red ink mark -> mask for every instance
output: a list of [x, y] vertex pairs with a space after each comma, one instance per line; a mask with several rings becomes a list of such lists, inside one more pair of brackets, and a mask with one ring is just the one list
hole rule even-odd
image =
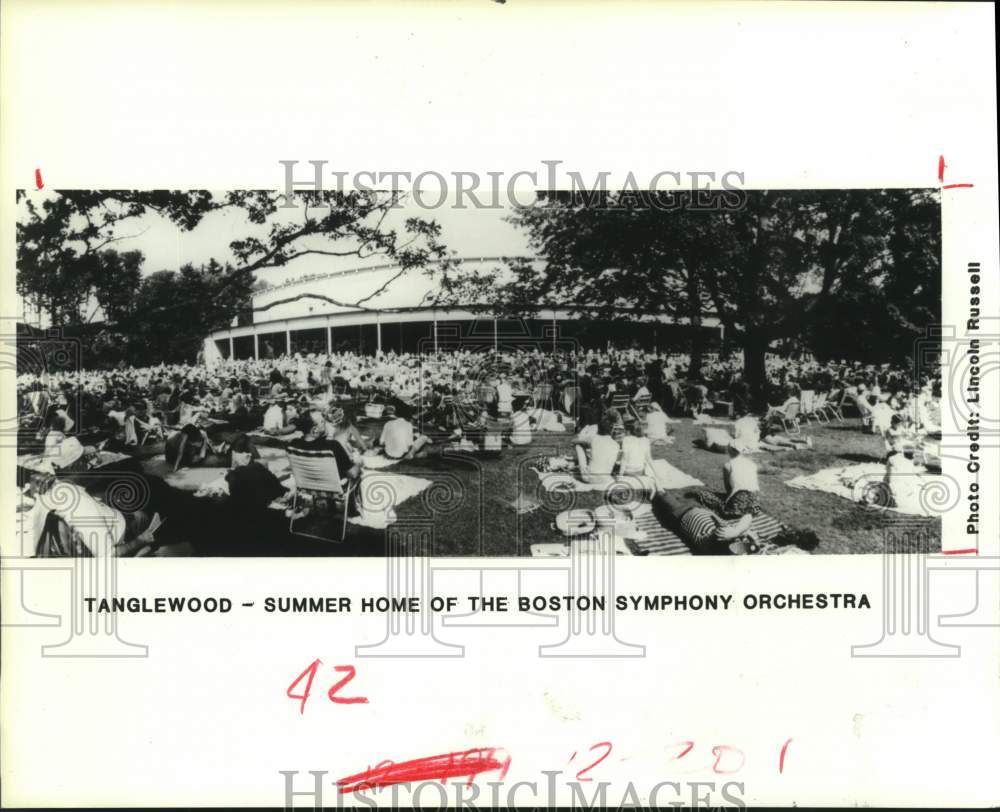
[[[290, 699], [297, 699], [301, 700], [300, 709], [300, 714], [304, 713], [306, 702], [310, 694], [312, 684], [318, 668], [321, 663], [320, 659], [317, 659], [305, 669], [287, 689], [286, 694]], [[292, 692], [301, 681], [308, 675], [304, 693], [300, 694], [293, 694]]]
[[40, 168], [36, 168], [35, 173], [35, 179], [36, 187], [38, 190], [42, 189], [44, 185], [42, 179]]
[[952, 550], [948, 550], [942, 552], [946, 555], [971, 554], [978, 554], [978, 548], [971, 548], [970, 549]]
[[783, 745], [780, 752], [779, 763], [779, 773], [783, 773], [785, 759], [788, 747], [792, 740], [792, 738], [788, 738]]
[[[947, 166], [943, 155], [940, 154], [938, 164], [938, 181], [943, 184], [945, 169]], [[957, 183], [953, 184], [942, 185], [942, 189], [965, 188], [973, 188], [975, 184], [969, 183]]]
[[692, 750], [694, 746], [694, 742], [690, 740], [684, 740], [686, 741], [676, 743], [686, 745], [685, 749], [680, 753], [678, 755], [674, 756], [674, 760], [678, 760], [682, 758], [688, 754]]
[[[712, 752], [716, 759], [712, 767], [713, 772], [720, 774], [728, 774], [735, 773], [745, 765], [745, 756], [743, 752], [737, 748], [726, 745], [717, 745], [712, 748]], [[722, 769], [720, 765], [726, 751], [732, 752], [738, 754], [741, 759], [739, 765], [730, 769]]]
[[397, 763], [386, 761], [380, 762], [375, 768], [339, 779], [336, 783], [342, 794], [414, 781], [452, 778], [467, 775], [467, 786], [471, 786], [475, 775], [492, 770], [499, 770], [499, 781], [506, 777], [512, 758], [501, 750], [502, 756], [497, 757], [498, 748], [477, 748], [468, 750], [428, 757]]
[[583, 782], [594, 780], [588, 777], [583, 777], [584, 773], [588, 772], [595, 767], [609, 756], [613, 748], [610, 742], [600, 742], [593, 745], [589, 748], [591, 752], [596, 748], [601, 747], [608, 748], [604, 754], [590, 765], [580, 770], [576, 775], [576, 780]]
[[336, 692], [354, 678], [356, 674], [355, 666], [349, 665], [334, 666], [335, 671], [346, 673], [346, 676], [331, 687], [328, 692], [328, 697], [333, 703], [344, 704], [369, 703], [368, 697], [341, 697], [335, 696]]

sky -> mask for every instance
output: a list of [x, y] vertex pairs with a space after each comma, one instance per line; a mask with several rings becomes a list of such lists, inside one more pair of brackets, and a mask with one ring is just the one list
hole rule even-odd
[[[187, 263], [202, 264], [213, 258], [221, 262], [234, 261], [228, 243], [241, 237], [266, 235], [268, 225], [259, 226], [249, 223], [241, 210], [225, 210], [209, 214], [191, 232], [183, 231], [165, 218], [153, 213], [120, 223], [115, 236], [127, 238], [113, 245], [118, 251], [140, 250], [145, 254], [144, 274], [162, 270], [175, 270]], [[383, 226], [401, 230], [408, 216], [435, 220], [442, 228], [441, 239], [448, 248], [463, 257], [498, 256], [517, 256], [529, 253], [525, 233], [504, 220], [510, 209], [441, 208], [423, 210], [409, 199], [401, 208], [390, 213]], [[341, 258], [310, 255], [296, 259], [285, 268], [266, 269], [258, 276], [276, 285], [295, 275], [331, 271], [385, 262], [384, 258], [370, 259], [367, 263], [355, 257]], [[303, 217], [301, 210], [278, 211], [277, 217], [295, 219]]]

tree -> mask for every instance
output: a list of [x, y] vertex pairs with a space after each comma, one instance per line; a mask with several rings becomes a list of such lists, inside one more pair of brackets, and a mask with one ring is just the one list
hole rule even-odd
[[[125, 335], [131, 332], [164, 340], [172, 355], [190, 343], [188, 336], [174, 331], [196, 327], [203, 332], [227, 323], [249, 304], [249, 291], [262, 273], [308, 255], [367, 258], [378, 256], [399, 265], [399, 271], [379, 290], [357, 301], [335, 303], [365, 309], [368, 301], [409, 270], [433, 263], [446, 268], [451, 261], [435, 221], [408, 217], [399, 229], [387, 226], [389, 215], [402, 204], [403, 195], [396, 192], [300, 192], [289, 198], [277, 192], [236, 191], [218, 195], [205, 191], [64, 191], [40, 196], [19, 193], [17, 289], [26, 301], [44, 310], [53, 326], [84, 322], [87, 303], [95, 299], [103, 314], [105, 335], [121, 335], [123, 345], [138, 346]], [[222, 210], [240, 211], [246, 219], [246, 235], [230, 242], [231, 257], [202, 266], [157, 274], [152, 282], [136, 285], [137, 270], [141, 276], [142, 257], [137, 251], [120, 254], [108, 246], [140, 235], [128, 232], [128, 222], [152, 212], [169, 220], [182, 230], [192, 230], [210, 213]], [[144, 319], [164, 319], [171, 329], [143, 326]], [[205, 312], [201, 298], [212, 296], [214, 308]], [[174, 312], [187, 313], [186, 319], [174, 319]], [[124, 293], [139, 290], [134, 300]], [[202, 322], [190, 318], [196, 313]]]
[[[579, 195], [546, 194], [536, 206], [519, 210], [511, 220], [526, 231], [539, 261], [509, 261], [505, 279], [499, 283], [483, 274], [445, 274], [444, 289], [450, 301], [481, 301], [500, 311], [526, 312], [541, 307], [567, 307], [578, 314], [619, 319], [624, 308], [636, 315], [665, 314], [688, 317], [694, 325], [708, 314], [716, 315], [743, 350], [744, 375], [758, 404], [767, 399], [765, 356], [774, 341], [803, 335], [820, 346], [848, 325], [860, 335], [883, 337], [879, 350], [884, 356], [899, 352], [900, 343], [934, 317], [940, 303], [940, 214], [936, 193], [925, 190], [748, 191], [739, 206], [729, 206], [724, 193], [696, 198], [689, 194], [611, 193], [584, 201]], [[832, 314], [840, 320], [835, 330], [826, 321]], [[692, 368], [697, 370], [696, 345]]]
[[[648, 199], [624, 193], [602, 196], [599, 202], [567, 193], [549, 193], [536, 206], [519, 210], [508, 220], [529, 233], [529, 243], [537, 257], [508, 259], [504, 273], [473, 272], [454, 268], [441, 269], [442, 302], [467, 306], [471, 302], [498, 315], [529, 316], [543, 309], [568, 308], [578, 315], [604, 319], [620, 318], [623, 308], [636, 317], [669, 315], [686, 319], [699, 328], [706, 308], [706, 295], [702, 279], [704, 256], [701, 243], [684, 231], [680, 219], [665, 217], [662, 210], [649, 205]], [[692, 330], [692, 369], [700, 369], [701, 330]]]
[[70, 325], [84, 320], [83, 312], [95, 291], [94, 282], [108, 278], [102, 271], [102, 264], [116, 261], [113, 256], [106, 256], [108, 246], [137, 235], [121, 233], [120, 225], [154, 210], [182, 228], [192, 229], [207, 212], [217, 207], [209, 192], [66, 190], [37, 196], [19, 192], [18, 197], [21, 213], [17, 225], [17, 290], [26, 302], [44, 311], [53, 325]]

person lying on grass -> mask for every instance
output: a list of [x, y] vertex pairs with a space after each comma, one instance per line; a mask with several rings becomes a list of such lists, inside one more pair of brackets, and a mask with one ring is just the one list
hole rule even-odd
[[661, 514], [665, 514], [674, 531], [695, 552], [706, 554], [715, 554], [727, 552], [731, 544], [741, 539], [752, 538], [752, 513], [747, 513], [735, 520], [725, 520], [701, 503], [697, 494], [689, 493], [680, 494], [659, 490], [654, 497], [654, 505]]

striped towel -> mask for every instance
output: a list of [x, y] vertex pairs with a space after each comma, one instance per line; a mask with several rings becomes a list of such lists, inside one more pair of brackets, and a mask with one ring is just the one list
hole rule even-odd
[[635, 550], [635, 555], [691, 555], [690, 549], [675, 533], [662, 525], [653, 513], [649, 511], [635, 521], [637, 529], [645, 533], [645, 539], [629, 539], [625, 542]]
[[[646, 534], [644, 539], [628, 539], [627, 544], [632, 547], [637, 555], [655, 555], [659, 556], [676, 555], [691, 555], [691, 550], [674, 532], [661, 525], [653, 513], [649, 512], [636, 520], [636, 526]], [[768, 541], [780, 533], [783, 525], [776, 519], [764, 512], [753, 518], [752, 528], [762, 541]]]

